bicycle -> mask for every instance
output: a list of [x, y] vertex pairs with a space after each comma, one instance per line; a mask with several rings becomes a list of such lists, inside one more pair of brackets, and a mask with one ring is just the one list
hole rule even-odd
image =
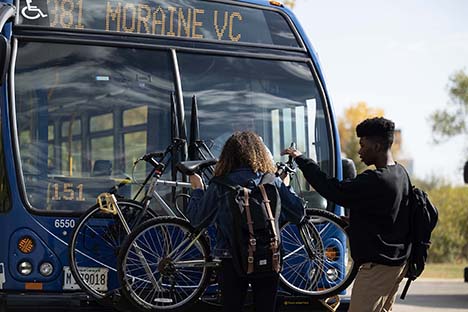
[[[160, 217], [147, 221], [135, 228], [123, 243], [118, 259], [118, 273], [123, 292], [131, 303], [146, 311], [181, 311], [193, 303], [204, 293], [213, 268], [217, 266], [217, 262], [211, 258], [209, 245], [205, 234], [206, 228], [194, 228], [186, 218], [172, 217]], [[325, 298], [340, 292], [348, 286], [356, 272], [352, 260], [347, 271], [340, 258], [351, 259], [348, 255], [348, 247], [338, 244], [346, 237], [345, 222], [332, 213], [317, 209], [308, 209], [309, 216], [299, 225], [285, 223], [282, 228], [283, 247], [285, 251], [283, 257], [286, 273], [282, 272], [280, 277], [284, 285], [296, 293], [317, 298]], [[191, 174], [197, 166], [195, 161], [190, 169], [183, 163], [178, 164], [179, 169], [186, 174]]]
[[[118, 271], [120, 283], [124, 294], [131, 303], [145, 310], [153, 308], [150, 303], [148, 308], [147, 298], [151, 297], [150, 301], [163, 309], [177, 310], [197, 300], [201, 295], [207, 286], [213, 269], [219, 265], [219, 261], [211, 258], [209, 244], [206, 235], [206, 228], [194, 229], [185, 217], [163, 216], [144, 222], [133, 230], [123, 243], [118, 259]], [[182, 172], [190, 174], [199, 171], [207, 161], [180, 162], [177, 166]]]
[[345, 229], [347, 223], [334, 214], [325, 210], [308, 208], [305, 223], [298, 226], [290, 223], [284, 224], [281, 229], [281, 234], [283, 250], [283, 266], [280, 278], [283, 285], [295, 294], [302, 295], [317, 299], [328, 298], [340, 293], [350, 285], [358, 271], [349, 253], [349, 243]]
[[[302, 295], [317, 299], [329, 298], [340, 293], [348, 287], [353, 281], [358, 269], [350, 255], [349, 239], [346, 230], [347, 222], [331, 212], [317, 208], [308, 208], [305, 202], [307, 216], [302, 225], [297, 225], [286, 222], [281, 228], [281, 233], [283, 252], [283, 266], [280, 279], [283, 285], [295, 294]], [[296, 173], [297, 170], [291, 156], [286, 163], [277, 163], [278, 170], [277, 175], [287, 173], [292, 181], [295, 176], [300, 195], [302, 193]], [[290, 145], [294, 148], [294, 142]]]
[[[175, 139], [172, 144], [168, 146], [164, 152], [149, 153], [141, 157], [137, 162], [142, 160], [152, 165], [152, 169], [140, 187], [133, 200], [117, 198], [116, 191], [126, 183], [122, 183], [109, 193], [101, 194], [98, 198], [98, 203], [87, 210], [80, 218], [72, 233], [69, 248], [70, 269], [75, 280], [82, 290], [94, 298], [100, 300], [113, 297], [120, 287], [117, 276], [117, 255], [124, 239], [136, 226], [144, 221], [157, 217], [156, 213], [148, 207], [154, 196], [164, 211], [173, 216], [177, 215], [178, 208], [172, 209], [156, 191], [158, 185], [162, 184], [173, 187], [190, 187], [190, 183], [161, 180], [161, 176], [172, 158], [172, 154], [186, 142], [180, 139]], [[146, 193], [141, 201], [135, 200], [148, 185]], [[205, 167], [211, 166], [215, 161], [209, 160], [204, 163]], [[112, 284], [116, 287], [106, 287]]]

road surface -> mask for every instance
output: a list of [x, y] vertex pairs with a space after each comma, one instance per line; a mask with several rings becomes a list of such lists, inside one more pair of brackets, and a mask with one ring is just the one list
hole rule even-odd
[[[408, 292], [407, 297], [404, 301], [399, 299], [397, 300], [393, 310], [395, 312], [468, 312], [468, 283], [463, 282], [461, 279], [457, 280], [451, 279], [444, 280], [438, 279], [423, 279], [419, 280], [416, 280], [411, 286]], [[400, 293], [403, 287], [404, 286], [400, 287]]]
[[[468, 312], [468, 283], [463, 282], [463, 280], [421, 279], [412, 284], [407, 295], [407, 298], [403, 301], [398, 298], [394, 307], [393, 312]], [[6, 312], [21, 312], [25, 311], [30, 312], [76, 312], [80, 311], [93, 312], [116, 312], [111, 309], [98, 306], [94, 307], [86, 306], [81, 307], [73, 306], [44, 306], [32, 303], [27, 306], [19, 307], [8, 307]], [[294, 311], [301, 312], [328, 311], [325, 309], [316, 309], [303, 304], [299, 301], [297, 305], [291, 305], [287, 307], [281, 307], [279, 312], [285, 312]], [[209, 311], [204, 308], [199, 307], [188, 310], [190, 312]], [[346, 306], [342, 306], [338, 311], [346, 311]], [[221, 311], [218, 309], [208, 310], [211, 311]], [[404, 285], [400, 286], [400, 294]]]

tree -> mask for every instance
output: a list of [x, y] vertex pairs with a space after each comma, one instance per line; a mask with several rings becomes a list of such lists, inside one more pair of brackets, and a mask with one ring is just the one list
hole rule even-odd
[[367, 168], [365, 164], [361, 162], [358, 153], [360, 147], [359, 144], [359, 140], [356, 135], [355, 129], [358, 124], [365, 119], [384, 115], [384, 110], [379, 108], [370, 108], [366, 102], [362, 101], [345, 109], [343, 116], [338, 119], [338, 127], [340, 138], [340, 144], [342, 153], [348, 158], [352, 159], [356, 165], [357, 172], [361, 172]]
[[466, 262], [468, 259], [468, 229], [466, 225], [468, 224], [468, 209], [465, 208], [468, 201], [468, 193], [465, 187], [453, 187], [446, 185], [429, 191], [429, 195], [431, 200], [439, 210], [439, 221], [431, 237], [432, 244], [429, 250], [429, 260], [432, 262]]
[[463, 134], [468, 135], [468, 76], [463, 68], [463, 70], [458, 70], [449, 77], [448, 90], [450, 101], [445, 109], [435, 111], [430, 117], [434, 142], [439, 143], [454, 136]]
[[283, 2], [285, 6], [289, 7], [290, 9], [294, 9], [296, 0], [284, 0]]

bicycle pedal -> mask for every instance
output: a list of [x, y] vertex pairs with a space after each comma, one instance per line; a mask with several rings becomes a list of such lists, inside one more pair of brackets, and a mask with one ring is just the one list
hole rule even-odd
[[97, 203], [99, 206], [101, 211], [106, 213], [110, 213], [116, 215], [117, 213], [117, 201], [114, 195], [110, 193], [102, 193], [97, 196]]
[[325, 307], [327, 310], [335, 312], [338, 308], [340, 305], [340, 297], [337, 295], [321, 300], [319, 300]]

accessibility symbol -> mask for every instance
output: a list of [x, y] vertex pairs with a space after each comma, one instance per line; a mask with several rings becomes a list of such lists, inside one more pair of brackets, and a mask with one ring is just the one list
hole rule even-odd
[[41, 9], [40, 9], [36, 6], [32, 4], [32, 0], [26, 0], [26, 5], [21, 11], [22, 16], [27, 19], [30, 20], [35, 20], [39, 18], [42, 18], [47, 17], [47, 14], [44, 14]]

